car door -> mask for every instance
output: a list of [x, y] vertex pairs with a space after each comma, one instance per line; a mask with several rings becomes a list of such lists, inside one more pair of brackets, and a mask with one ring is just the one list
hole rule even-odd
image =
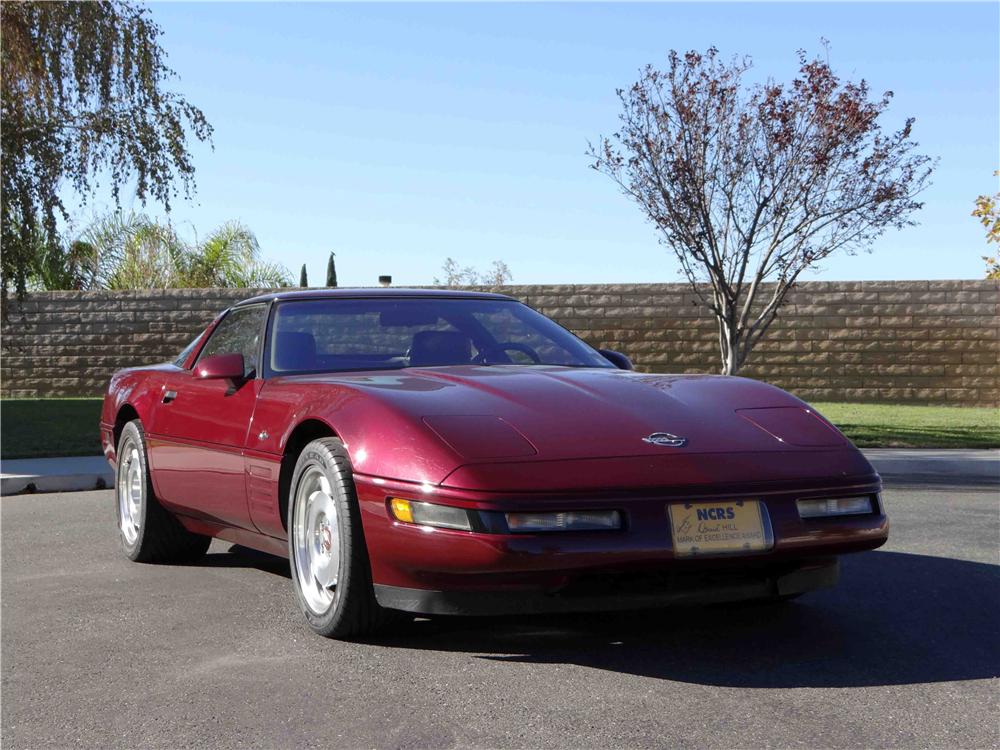
[[[267, 304], [234, 307], [215, 327], [192, 368], [169, 373], [162, 383], [161, 392], [147, 436], [151, 469], [157, 495], [165, 505], [176, 511], [243, 528], [254, 529], [248, 510], [243, 452], [261, 385], [259, 359], [267, 312]], [[242, 353], [245, 364], [245, 378], [238, 381], [223, 379], [200, 379], [193, 374], [198, 363], [214, 354]]]

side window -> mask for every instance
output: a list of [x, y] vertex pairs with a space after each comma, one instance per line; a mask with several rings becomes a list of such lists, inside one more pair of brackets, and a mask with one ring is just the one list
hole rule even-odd
[[183, 349], [174, 361], [173, 364], [178, 367], [183, 368], [185, 363], [192, 352], [201, 340], [203, 333], [201, 333]]
[[241, 353], [245, 362], [245, 372], [247, 376], [258, 371], [258, 357], [260, 341], [267, 309], [264, 304], [233, 309], [217, 326], [199, 356], [199, 360], [218, 354]]

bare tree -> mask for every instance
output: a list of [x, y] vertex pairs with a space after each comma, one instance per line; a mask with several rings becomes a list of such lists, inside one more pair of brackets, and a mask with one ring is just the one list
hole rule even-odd
[[472, 266], [462, 267], [452, 258], [448, 256], [442, 267], [444, 278], [434, 278], [434, 285], [453, 287], [468, 286], [502, 286], [512, 281], [512, 274], [505, 261], [495, 260], [488, 269], [482, 273]]
[[744, 85], [743, 76], [751, 67], [750, 58], [738, 58], [726, 63], [713, 47], [703, 54], [671, 52], [666, 72], [647, 66], [636, 84], [618, 92], [622, 105], [619, 131], [590, 147], [593, 168], [611, 177], [627, 196], [635, 200], [660, 233], [661, 243], [673, 251], [695, 294], [717, 318], [722, 372], [735, 375], [778, 314], [788, 292], [801, 273], [837, 251], [854, 252], [865, 248], [888, 228], [913, 225], [910, 215], [923, 205], [914, 198], [928, 183], [932, 167], [930, 157], [914, 154], [911, 117], [896, 132], [884, 133], [878, 121], [890, 102], [892, 91], [872, 99], [866, 82], [841, 81], [826, 62], [799, 52], [800, 73], [787, 85], [770, 80], [759, 85]]
[[509, 268], [505, 262], [500, 260], [495, 260], [487, 271], [483, 272], [480, 277], [480, 284], [486, 286], [502, 286], [509, 283], [512, 279], [512, 274]]

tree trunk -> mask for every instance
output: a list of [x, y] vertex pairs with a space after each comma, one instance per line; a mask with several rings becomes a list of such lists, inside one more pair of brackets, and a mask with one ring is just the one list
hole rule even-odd
[[743, 363], [741, 356], [741, 336], [728, 321], [728, 315], [718, 315], [717, 320], [719, 336], [721, 367], [721, 375], [737, 375]]
[[738, 351], [739, 349], [738, 342], [733, 342], [729, 347], [722, 371], [722, 375], [737, 375], [743, 363], [739, 361]]

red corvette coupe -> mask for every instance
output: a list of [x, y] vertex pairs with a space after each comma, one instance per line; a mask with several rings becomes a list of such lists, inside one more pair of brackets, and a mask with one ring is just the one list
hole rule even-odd
[[373, 631], [395, 611], [430, 614], [487, 614], [657, 607], [678, 603], [787, 598], [837, 582], [837, 554], [876, 548], [886, 541], [888, 524], [880, 499], [880, 478], [858, 450], [830, 423], [793, 396], [764, 383], [735, 377], [639, 374], [620, 353], [596, 350], [532, 309], [506, 296], [480, 293], [384, 289], [282, 292], [251, 298], [223, 313], [171, 363], [122, 370], [112, 378], [104, 403], [101, 430], [104, 452], [117, 471], [117, 521], [124, 552], [134, 561], [176, 562], [197, 560], [215, 537], [289, 558], [294, 588], [306, 620], [316, 632], [334, 638]]

